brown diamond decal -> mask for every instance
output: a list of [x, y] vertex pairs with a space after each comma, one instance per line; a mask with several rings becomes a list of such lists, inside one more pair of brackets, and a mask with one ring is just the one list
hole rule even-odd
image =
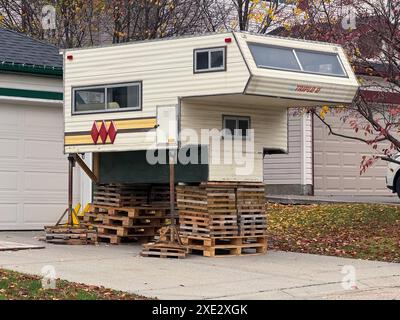
[[99, 130], [96, 122], [94, 122], [92, 127], [91, 134], [92, 139], [95, 144], [97, 144], [99, 136]]
[[112, 144], [114, 144], [115, 138], [116, 140], [117, 132], [118, 132], [116, 127], [113, 121], [112, 120], [108, 130], [108, 135], [110, 138]]
[[99, 135], [101, 140], [103, 143], [104, 144], [105, 144], [108, 136], [108, 134], [105, 122], [103, 120], [101, 127], [99, 131]]

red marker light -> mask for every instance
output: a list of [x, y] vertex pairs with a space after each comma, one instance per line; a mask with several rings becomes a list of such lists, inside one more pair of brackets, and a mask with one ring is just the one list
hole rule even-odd
[[232, 38], [225, 38], [225, 43], [231, 43], [232, 42]]
[[72, 61], [73, 60], [73, 56], [74, 55], [70, 54], [68, 55], [67, 56], [67, 60]]

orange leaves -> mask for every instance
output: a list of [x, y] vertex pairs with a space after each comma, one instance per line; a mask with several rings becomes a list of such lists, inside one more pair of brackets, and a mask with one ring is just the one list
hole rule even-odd
[[299, 252], [384, 261], [400, 262], [400, 207], [387, 205], [355, 204], [334, 204], [330, 205], [313, 205], [301, 206], [269, 205], [267, 209], [269, 225], [268, 234], [272, 249]]

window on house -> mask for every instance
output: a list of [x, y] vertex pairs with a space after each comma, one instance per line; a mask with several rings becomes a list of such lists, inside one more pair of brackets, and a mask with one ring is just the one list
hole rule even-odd
[[272, 46], [261, 44], [249, 43], [250, 50], [256, 63], [259, 68], [266, 68], [284, 70], [315, 74], [346, 77], [347, 75], [338, 54], [334, 53], [330, 53], [297, 49]]
[[223, 120], [223, 124], [224, 134], [229, 136], [232, 137], [243, 138], [247, 138], [249, 134], [248, 130], [250, 130], [250, 117], [228, 116], [224, 116]]
[[195, 57], [194, 65], [194, 69], [195, 73], [215, 71], [224, 71], [226, 68], [226, 50], [225, 46], [220, 48], [201, 49], [195, 50], [194, 59]]
[[99, 86], [88, 88], [74, 89], [74, 107], [73, 109], [74, 113], [109, 112], [118, 111], [141, 110], [141, 83], [130, 83], [128, 84], [124, 84], [104, 86]]

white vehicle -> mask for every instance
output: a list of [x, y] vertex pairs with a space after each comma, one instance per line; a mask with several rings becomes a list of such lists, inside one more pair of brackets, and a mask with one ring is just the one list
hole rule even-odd
[[[392, 193], [397, 193], [400, 198], [400, 165], [392, 162], [389, 162], [388, 167], [386, 178], [386, 183], [388, 188], [394, 192]], [[394, 160], [400, 161], [400, 153], [394, 156]]]

